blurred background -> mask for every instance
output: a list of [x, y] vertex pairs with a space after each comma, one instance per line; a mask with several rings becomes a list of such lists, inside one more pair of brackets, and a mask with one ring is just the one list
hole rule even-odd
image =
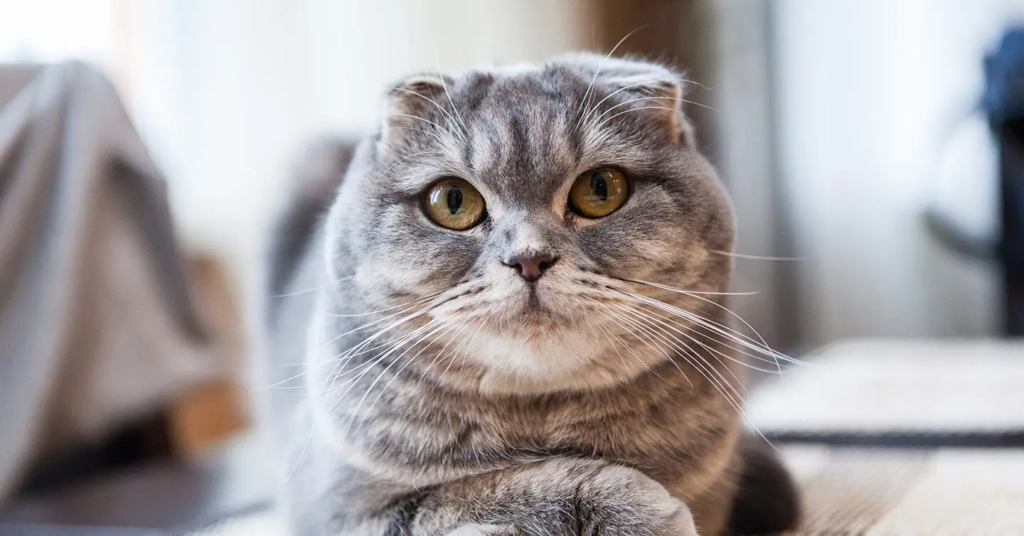
[[[538, 61], [563, 51], [590, 50], [606, 53], [622, 40], [615, 54], [637, 54], [677, 65], [699, 84], [687, 86], [701, 146], [718, 169], [736, 204], [740, 235], [734, 290], [758, 292], [732, 300], [732, 305], [774, 348], [797, 354], [836, 340], [860, 337], [940, 338], [999, 337], [1013, 333], [1010, 295], [1022, 288], [1009, 283], [999, 253], [1005, 212], [1000, 185], [1000, 139], [983, 107], [986, 54], [995, 51], [1005, 30], [1024, 23], [1023, 0], [717, 0], [713, 1], [543, 0], [385, 0], [370, 2], [323, 0], [0, 0], [0, 68], [81, 60], [108, 77], [165, 183], [174, 238], [186, 260], [183, 273], [217, 347], [178, 381], [168, 374], [159, 407], [175, 407], [179, 421], [193, 407], [240, 406], [216, 422], [196, 425], [219, 439], [246, 425], [246, 411], [236, 391], [254, 354], [250, 318], [267, 229], [303, 147], [323, 134], [359, 135], [374, 127], [384, 86], [405, 74], [425, 70], [456, 71], [480, 64]], [[123, 425], [117, 422], [84, 442], [98, 443]], [[16, 95], [33, 77], [21, 76], [4, 97]], [[4, 168], [0, 165], [0, 212], [4, 206]], [[57, 450], [64, 452], [85, 440], [70, 438]], [[148, 413], [127, 412], [134, 424]], [[57, 489], [59, 477], [42, 488]], [[168, 441], [182, 443], [180, 430]]]

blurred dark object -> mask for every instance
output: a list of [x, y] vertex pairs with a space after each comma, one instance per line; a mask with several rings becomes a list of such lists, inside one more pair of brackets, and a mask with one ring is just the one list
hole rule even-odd
[[983, 105], [999, 144], [1000, 172], [1000, 205], [1002, 213], [1002, 231], [997, 253], [1003, 265], [1006, 297], [1005, 319], [1007, 334], [1011, 336], [1024, 336], [1024, 26], [1006, 32], [998, 49], [986, 59], [986, 89]]
[[953, 251], [969, 257], [994, 260], [999, 263], [1003, 275], [1004, 301], [1004, 334], [1013, 337], [1024, 336], [1024, 26], [1007, 31], [996, 49], [985, 58], [985, 87], [980, 109], [986, 116], [996, 143], [999, 162], [998, 187], [1001, 230], [998, 237], [988, 240], [976, 238], [965, 232], [941, 213], [930, 209], [927, 215], [927, 223], [931, 232]]
[[71, 485], [113, 472], [120, 471], [151, 460], [170, 457], [172, 453], [167, 414], [162, 412], [157, 415], [136, 422], [123, 424], [99, 442], [78, 446], [50, 454], [37, 460], [29, 470], [18, 490], [19, 497], [41, 496], [52, 490]]

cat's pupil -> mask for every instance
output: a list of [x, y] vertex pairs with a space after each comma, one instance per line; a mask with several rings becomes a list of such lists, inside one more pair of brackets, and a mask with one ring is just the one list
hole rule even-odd
[[608, 187], [607, 182], [603, 174], [598, 172], [591, 175], [591, 189], [594, 195], [603, 202], [607, 200], [608, 194]]
[[462, 206], [463, 200], [463, 195], [462, 190], [456, 187], [448, 188], [447, 197], [447, 203], [448, 209], [452, 215], [456, 214]]

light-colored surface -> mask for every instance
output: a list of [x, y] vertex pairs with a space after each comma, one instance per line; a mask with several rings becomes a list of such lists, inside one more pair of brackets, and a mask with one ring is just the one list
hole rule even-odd
[[748, 400], [747, 411], [753, 423], [764, 432], [930, 432], [939, 433], [1024, 431], [1024, 343], [985, 341], [900, 342], [891, 340], [841, 343], [824, 349], [807, 358], [808, 365], [789, 369], [781, 380], [766, 382]]
[[876, 524], [872, 534], [920, 534], [924, 535], [959, 534], [1024, 534], [1024, 450], [1010, 451], [941, 451], [932, 458], [925, 470], [894, 507]]
[[290, 533], [281, 514], [273, 510], [266, 510], [226, 520], [205, 529], [191, 533], [190, 536], [286, 536]]
[[[922, 451], [831, 449], [816, 447], [785, 448], [783, 453], [803, 491], [806, 508], [805, 522], [799, 534], [861, 534], [873, 536], [919, 536], [948, 535], [976, 536], [1024, 534], [1024, 450], [956, 450]], [[811, 459], [814, 470], [802, 471], [796, 468], [806, 466]]]

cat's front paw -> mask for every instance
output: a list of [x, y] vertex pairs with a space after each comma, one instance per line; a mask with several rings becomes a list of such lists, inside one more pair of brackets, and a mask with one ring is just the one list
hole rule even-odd
[[675, 501], [677, 510], [672, 514], [658, 521], [652, 531], [654, 536], [698, 536], [694, 520], [690, 509], [680, 501]]
[[464, 525], [449, 533], [447, 536], [514, 536], [515, 532], [514, 528], [508, 525], [491, 525], [470, 524]]
[[594, 532], [601, 535], [638, 534], [653, 536], [698, 536], [692, 513], [687, 505], [670, 495], [663, 486], [640, 472], [622, 467], [612, 466], [595, 479], [599, 492], [593, 497], [599, 510], [603, 510]]
[[596, 533], [609, 536], [623, 534], [642, 534], [650, 536], [698, 536], [694, 520], [690, 509], [683, 503], [673, 498], [650, 506], [655, 506], [657, 511], [641, 512], [632, 512], [624, 514], [624, 518], [617, 523], [613, 522], [606, 528]]

